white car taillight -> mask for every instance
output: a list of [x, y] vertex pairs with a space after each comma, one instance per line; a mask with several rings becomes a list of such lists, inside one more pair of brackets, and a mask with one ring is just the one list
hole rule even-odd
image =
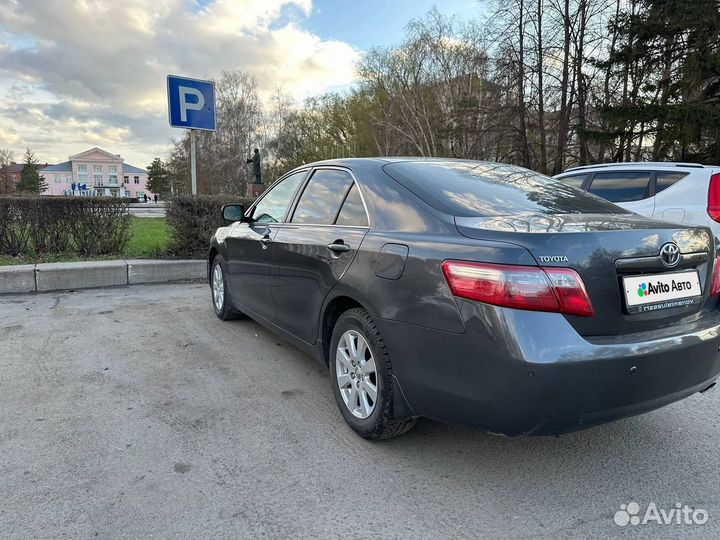
[[708, 215], [716, 222], [720, 222], [720, 173], [716, 173], [711, 176], [708, 192], [707, 211]]

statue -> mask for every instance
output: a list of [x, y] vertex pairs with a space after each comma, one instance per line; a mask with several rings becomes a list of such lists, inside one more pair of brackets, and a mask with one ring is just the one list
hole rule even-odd
[[252, 157], [247, 159], [247, 164], [253, 163], [253, 171], [255, 178], [255, 184], [262, 184], [261, 173], [261, 160], [258, 148], [254, 148], [254, 152]]

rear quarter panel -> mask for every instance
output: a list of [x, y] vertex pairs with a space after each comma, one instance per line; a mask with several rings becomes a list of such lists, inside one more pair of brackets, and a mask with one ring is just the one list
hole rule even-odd
[[[389, 234], [371, 231], [366, 237], [351, 267], [333, 290], [330, 299], [339, 296], [350, 296], [363, 304], [372, 316], [458, 334], [464, 331], [464, 324], [457, 305], [442, 272], [441, 263], [447, 259], [490, 262], [505, 264], [535, 264], [532, 256], [523, 247], [497, 242], [488, 242], [462, 238], [449, 231], [446, 235], [436, 236], [413, 234]], [[385, 266], [381, 249], [385, 244], [397, 244], [408, 246], [408, 255], [401, 275], [397, 280], [377, 276], [378, 269]]]
[[705, 169], [698, 169], [693, 171], [686, 177], [659, 193], [655, 197], [655, 210], [652, 217], [659, 220], [687, 225], [701, 225], [710, 227], [715, 236], [720, 236], [720, 224], [712, 220], [707, 213], [707, 202], [710, 176], [715, 170]]

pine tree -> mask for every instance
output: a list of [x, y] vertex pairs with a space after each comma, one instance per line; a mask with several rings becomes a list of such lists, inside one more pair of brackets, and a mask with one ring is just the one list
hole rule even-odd
[[40, 194], [47, 190], [48, 186], [43, 177], [39, 172], [40, 168], [36, 156], [28, 146], [24, 155], [24, 166], [21, 174], [21, 178], [15, 188], [19, 192], [35, 194]]
[[156, 157], [148, 167], [148, 178], [147, 189], [151, 192], [157, 194], [164, 195], [170, 192], [168, 173], [166, 166], [160, 158]]
[[[608, 128], [605, 132], [579, 133], [584, 137], [598, 141], [613, 141], [617, 144], [616, 161], [627, 159], [632, 155], [656, 160], [669, 159], [710, 163], [720, 163], [720, 11], [717, 0], [640, 0], [616, 21], [619, 44], [602, 67], [629, 81], [629, 90], [618, 100], [601, 109], [600, 113]], [[645, 151], [638, 146], [648, 145]]]

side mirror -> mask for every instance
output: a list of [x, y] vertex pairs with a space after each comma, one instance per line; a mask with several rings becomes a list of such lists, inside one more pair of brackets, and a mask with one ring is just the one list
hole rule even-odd
[[223, 206], [222, 211], [223, 219], [228, 222], [242, 222], [244, 219], [244, 214], [245, 212], [243, 204], [231, 204]]

